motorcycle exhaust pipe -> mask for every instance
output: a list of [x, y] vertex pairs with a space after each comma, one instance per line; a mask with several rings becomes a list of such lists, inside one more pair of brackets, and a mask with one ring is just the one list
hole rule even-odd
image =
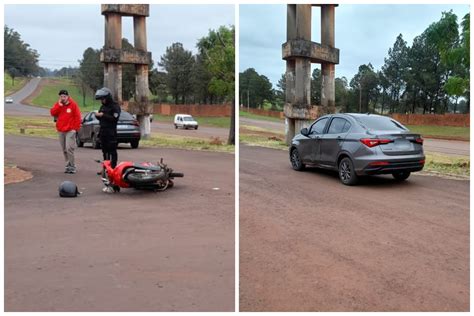
[[183, 173], [179, 173], [173, 172], [169, 174], [170, 179], [171, 178], [180, 177], [184, 177], [184, 174]]

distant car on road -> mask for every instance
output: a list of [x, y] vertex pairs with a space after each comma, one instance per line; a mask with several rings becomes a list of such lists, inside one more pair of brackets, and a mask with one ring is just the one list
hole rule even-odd
[[6, 97], [5, 99], [5, 103], [13, 103], [13, 98], [11, 97]]
[[[132, 148], [138, 148], [141, 135], [138, 121], [129, 113], [125, 111], [121, 111], [117, 126], [117, 137], [118, 143], [130, 143]], [[99, 121], [95, 116], [94, 112], [89, 112], [84, 115], [79, 132], [76, 135], [76, 142], [79, 147], [83, 147], [84, 143], [92, 143], [92, 148], [98, 149], [101, 147], [99, 135], [100, 125]]]
[[191, 115], [185, 114], [176, 114], [174, 120], [174, 125], [176, 130], [179, 127], [186, 129], [191, 128], [197, 130], [198, 128], [198, 123]]
[[333, 114], [324, 116], [312, 123], [309, 128], [303, 128], [300, 133], [293, 138], [289, 151], [291, 164], [294, 170], [302, 170], [309, 165], [338, 171], [341, 182], [346, 185], [353, 185], [357, 183], [358, 177], [363, 175], [390, 174], [397, 180], [405, 180], [409, 177], [410, 173], [422, 170], [425, 162], [425, 156], [423, 150], [423, 139], [419, 134], [411, 133], [404, 125], [389, 117], [370, 114]]

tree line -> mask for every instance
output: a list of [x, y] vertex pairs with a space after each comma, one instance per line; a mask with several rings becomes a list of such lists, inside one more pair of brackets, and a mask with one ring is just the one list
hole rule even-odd
[[13, 82], [16, 77], [36, 76], [41, 74], [43, 70], [39, 67], [38, 62], [39, 54], [35, 49], [31, 48], [29, 44], [24, 42], [21, 38], [21, 35], [13, 29], [5, 25], [4, 28], [4, 72], [7, 72], [12, 78]]
[[[370, 62], [359, 66], [358, 71], [350, 81], [346, 77], [335, 78], [335, 97], [338, 110], [345, 112], [402, 113], [470, 113], [470, 56], [469, 51], [470, 27], [470, 13], [466, 14], [459, 25], [455, 13], [450, 11], [442, 13], [441, 19], [427, 27], [423, 33], [415, 37], [410, 47], [404, 39], [402, 34], [398, 35], [393, 46], [388, 50], [388, 54], [381, 69], [376, 70]], [[282, 110], [285, 98], [285, 75], [278, 81], [277, 89], [273, 89], [269, 79], [250, 68], [240, 74], [240, 104], [245, 106], [267, 108], [270, 103], [271, 109]], [[315, 105], [321, 104], [321, 71], [317, 68], [312, 71], [311, 84], [311, 103]]]
[[[149, 87], [155, 102], [172, 102], [176, 104], [215, 104], [228, 103], [232, 101], [235, 81], [234, 74], [234, 27], [221, 26], [218, 30], [210, 30], [208, 35], [200, 39], [197, 43], [198, 53], [194, 54], [185, 48], [182, 43], [173, 43], [160, 58], [157, 67], [151, 62], [149, 66]], [[76, 73], [78, 82], [82, 87], [94, 90], [103, 85], [103, 65], [100, 61], [101, 49], [87, 48], [84, 52]], [[124, 101], [133, 98], [135, 91], [135, 66], [126, 64], [122, 66], [122, 92]], [[126, 39], [122, 39], [122, 49], [133, 49], [133, 45]]]

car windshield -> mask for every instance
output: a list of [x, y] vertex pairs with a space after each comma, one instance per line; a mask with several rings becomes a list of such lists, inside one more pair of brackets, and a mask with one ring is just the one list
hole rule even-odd
[[129, 113], [124, 111], [121, 111], [120, 115], [119, 120], [134, 120], [133, 116]]
[[365, 127], [370, 130], [393, 131], [393, 130], [398, 131], [404, 131], [409, 130], [396, 121], [388, 117], [378, 116], [372, 116], [366, 115], [368, 116], [363, 116], [357, 117], [357, 120]]
[[183, 120], [186, 121], [193, 121], [195, 120], [191, 117], [184, 117]]

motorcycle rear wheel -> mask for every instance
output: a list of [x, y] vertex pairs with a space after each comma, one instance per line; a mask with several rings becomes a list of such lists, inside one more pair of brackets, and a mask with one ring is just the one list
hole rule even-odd
[[136, 184], [138, 185], [155, 183], [159, 180], [164, 178], [164, 173], [154, 173], [150, 174], [142, 173], [137, 173], [133, 172], [129, 174], [128, 174], [126, 178], [127, 181], [131, 184]]

